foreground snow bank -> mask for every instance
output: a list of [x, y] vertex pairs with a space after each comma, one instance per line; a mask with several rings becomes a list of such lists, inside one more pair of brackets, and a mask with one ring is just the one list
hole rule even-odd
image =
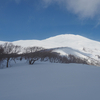
[[85, 65], [77, 64], [63, 64], [45, 63], [39, 63], [39, 62], [32, 65], [28, 65], [27, 63], [21, 64], [22, 63], [17, 64], [13, 67], [4, 69], [0, 69], [0, 100], [99, 100], [100, 98], [100, 68], [98, 67]]

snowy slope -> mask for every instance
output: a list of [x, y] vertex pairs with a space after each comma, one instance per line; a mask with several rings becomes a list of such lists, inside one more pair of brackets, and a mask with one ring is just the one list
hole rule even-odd
[[[80, 50], [86, 47], [87, 48], [89, 48], [93, 50], [100, 50], [100, 42], [94, 41], [84, 37], [78, 35], [66, 34], [64, 35], [60, 35], [48, 38], [49, 39], [41, 40], [21, 40], [12, 42], [13, 44], [22, 46], [23, 47], [36, 46], [45, 47], [43, 48], [48, 48], [63, 47], [70, 47], [76, 49], [80, 49]], [[4, 43], [4, 41], [0, 41], [0, 44]]]
[[69, 47], [62, 47], [60, 48], [56, 48], [52, 51], [55, 52], [60, 53], [60, 55], [65, 56], [66, 55], [67, 56], [71, 54], [72, 55], [74, 55], [78, 57], [87, 58], [89, 56], [91, 56], [86, 53], [84, 53], [78, 50], [73, 49]]
[[20, 45], [24, 47], [31, 46], [41, 46], [47, 48], [63, 47], [70, 47], [76, 49], [83, 49], [83, 46], [85, 49], [85, 47], [95, 50], [95, 49], [99, 49], [100, 51], [100, 42], [94, 41], [78, 35], [66, 34], [64, 35], [60, 35], [53, 37], [47, 38], [49, 39], [41, 40], [26, 40], [14, 41], [13, 43], [17, 45]]
[[[100, 61], [100, 42], [99, 42], [92, 40], [89, 39], [78, 35], [66, 34], [64, 35], [60, 35], [48, 38], [49, 39], [41, 40], [21, 40], [12, 42], [13, 44], [22, 46], [23, 47], [37, 46], [47, 48], [56, 48], [60, 47], [60, 49], [55, 49], [54, 51], [63, 54], [61, 55], [66, 55], [70, 54], [80, 57], [89, 59], [90, 58]], [[66, 48], [61, 48], [64, 47]], [[0, 43], [2, 43], [1, 41]]]
[[[92, 40], [89, 39], [78, 35], [66, 34], [64, 35], [60, 35], [53, 37], [47, 38], [49, 39], [41, 40], [23, 40], [12, 42], [16, 45], [20, 45], [24, 47], [33, 46], [38, 46], [46, 48], [50, 48], [65, 47], [69, 47], [76, 51], [77, 50], [80, 52], [76, 53], [80, 55], [78, 56], [82, 55], [78, 53], [81, 52], [86, 55], [97, 60], [99, 60], [98, 56], [100, 55], [100, 42], [99, 42]], [[69, 52], [72, 53], [74, 52]], [[68, 51], [67, 49], [66, 51]], [[82, 56], [84, 56], [83, 54]]]
[[38, 62], [33, 65], [28, 65], [27, 63], [23, 62], [14, 65], [10, 68], [2, 69], [0, 71], [0, 100], [100, 100], [100, 67], [91, 66], [79, 64], [67, 64], [41, 63]]
[[12, 42], [17, 45], [21, 45], [23, 47], [34, 46], [38, 46], [46, 48], [50, 48], [61, 47], [69, 47], [80, 50], [83, 50], [83, 48], [86, 48], [86, 52], [99, 52], [100, 54], [100, 42], [94, 41], [78, 35], [67, 34], [65, 35], [60, 35], [53, 37], [43, 40], [23, 40]]

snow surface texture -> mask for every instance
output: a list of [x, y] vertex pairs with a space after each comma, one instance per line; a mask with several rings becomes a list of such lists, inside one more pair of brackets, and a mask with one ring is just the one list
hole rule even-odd
[[[98, 60], [100, 63], [100, 42], [94, 41], [78, 35], [66, 34], [64, 35], [60, 35], [53, 37], [47, 38], [49, 39], [41, 40], [22, 40], [11, 42], [15, 45], [19, 45], [23, 47], [28, 47], [37, 46], [47, 48], [58, 48], [59, 46], [59, 49], [55, 49], [54, 52], [57, 52], [61, 54], [62, 55], [66, 55], [70, 54], [74, 55], [78, 57], [87, 59], [90, 62], [92, 62], [93, 58], [95, 63], [95, 59], [96, 61], [97, 59], [96, 63]], [[0, 44], [5, 43], [1, 41]], [[62, 47], [66, 47], [67, 48], [62, 48]]]
[[79, 64], [67, 64], [47, 63], [49, 62], [45, 63], [38, 62], [33, 65], [29, 65], [25, 62], [20, 61], [22, 62], [15, 64], [13, 64], [13, 67], [0, 70], [0, 100], [100, 100], [100, 67], [91, 66]]

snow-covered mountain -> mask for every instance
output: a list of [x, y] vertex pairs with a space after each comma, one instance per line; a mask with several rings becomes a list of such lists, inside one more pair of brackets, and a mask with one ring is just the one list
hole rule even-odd
[[99, 44], [100, 46], [100, 42], [94, 41], [84, 37], [78, 35], [66, 34], [64, 35], [60, 35], [52, 37], [42, 40], [24, 40], [14, 41], [13, 43], [16, 45], [20, 45], [24, 47], [33, 46], [38, 46], [42, 47], [40, 46], [47, 48], [64, 47], [70, 47], [75, 49], [79, 49], [80, 50], [86, 47], [86, 48], [95, 49], [100, 49]]
[[[55, 48], [54, 51], [55, 52], [57, 52], [61, 54], [62, 55], [66, 56], [70, 54], [80, 58], [84, 58], [88, 60], [88, 62], [92, 62], [99, 63], [100, 59], [100, 42], [89, 39], [79, 35], [65, 34], [64, 35], [60, 35], [52, 37], [42, 40], [22, 40], [11, 42], [15, 45], [19, 45], [23, 47], [28, 47], [37, 46], [47, 48], [45, 49]], [[0, 44], [5, 43], [2, 41], [0, 41]]]

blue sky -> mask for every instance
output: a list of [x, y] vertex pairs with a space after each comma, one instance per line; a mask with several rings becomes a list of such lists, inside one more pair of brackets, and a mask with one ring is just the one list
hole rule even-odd
[[33, 39], [37, 39], [41, 40], [47, 38], [57, 35], [64, 34], [74, 34], [81, 35], [94, 40], [100, 41], [100, 11], [99, 13], [100, 5], [100, 0], [0, 0], [0, 41], [11, 41], [22, 40]]

